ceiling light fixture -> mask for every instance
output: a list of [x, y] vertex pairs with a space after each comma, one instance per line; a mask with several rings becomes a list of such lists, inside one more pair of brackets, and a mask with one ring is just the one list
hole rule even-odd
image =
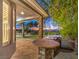
[[24, 15], [24, 12], [22, 10], [21, 15]]

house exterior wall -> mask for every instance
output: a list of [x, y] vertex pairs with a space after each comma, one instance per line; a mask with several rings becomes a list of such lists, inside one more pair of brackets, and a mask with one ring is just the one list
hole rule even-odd
[[[8, 44], [4, 46], [3, 45], [3, 36], [4, 38], [3, 32], [3, 28], [2, 30], [3, 26], [3, 12], [2, 14], [3, 8], [3, 0], [0, 0], [0, 59], [10, 59], [10, 58], [14, 52], [16, 47], [16, 43], [14, 42], [10, 42], [13, 41], [13, 36], [12, 38], [13, 33], [10, 32], [10, 36], [11, 35], [9, 44]], [[12, 17], [13, 17], [11, 13], [12, 13], [12, 9], [11, 8], [9, 12], [11, 16], [11, 18], [9, 18], [10, 28], [10, 30], [13, 26], [10, 24], [13, 23], [12, 19], [13, 21]], [[9, 7], [11, 7], [10, 5]], [[10, 17], [10, 16], [9, 15], [9, 17]], [[11, 19], [11, 20], [10, 21], [10, 19]], [[11, 31], [12, 31], [12, 30], [11, 29]]]
[[3, 0], [0, 0], [0, 45], [1, 47], [2, 39], [2, 4]]

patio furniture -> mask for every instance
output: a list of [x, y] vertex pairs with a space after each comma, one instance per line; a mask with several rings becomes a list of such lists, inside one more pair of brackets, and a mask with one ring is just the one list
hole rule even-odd
[[54, 57], [59, 53], [61, 46], [61, 42], [62, 36], [60, 35], [49, 35], [47, 36], [46, 36], [42, 39], [51, 40], [56, 40], [54, 41], [59, 42], [60, 46], [54, 49]]
[[62, 37], [61, 35], [50, 35], [46, 36], [42, 39], [47, 39], [54, 40], [60, 43], [61, 45], [61, 41]]
[[46, 49], [45, 50], [45, 59], [53, 59], [54, 51], [54, 49], [60, 46], [61, 45], [57, 42], [53, 40], [40, 39], [39, 40], [35, 40], [33, 43], [39, 48], [39, 52], [40, 52], [40, 48]]
[[71, 40], [62, 40], [61, 43], [61, 47], [62, 49], [73, 50], [74, 52], [75, 46], [75, 41]]

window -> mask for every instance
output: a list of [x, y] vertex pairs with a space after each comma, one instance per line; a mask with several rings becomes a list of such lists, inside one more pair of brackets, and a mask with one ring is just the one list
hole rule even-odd
[[10, 28], [9, 21], [9, 8], [8, 4], [4, 1], [3, 2], [3, 45], [6, 45], [4, 44], [9, 43], [9, 32], [10, 34], [9, 30]]

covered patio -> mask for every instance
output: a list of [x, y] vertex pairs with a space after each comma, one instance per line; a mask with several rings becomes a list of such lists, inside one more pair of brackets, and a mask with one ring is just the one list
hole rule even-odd
[[[29, 0], [25, 1], [25, 0], [20, 1], [18, 0], [13, 2], [17, 3], [16, 4], [16, 18], [17, 24], [21, 24], [22, 25], [21, 29], [22, 27], [22, 36], [24, 36], [24, 28], [23, 30], [24, 27], [23, 22], [27, 20], [35, 19], [38, 20], [39, 27], [39, 31], [38, 38], [42, 38], [43, 36], [43, 21], [47, 16], [48, 18], [48, 15], [40, 6], [35, 0]], [[23, 19], [18, 19], [21, 18]], [[28, 3], [27, 4], [27, 2], [28, 2]], [[23, 13], [25, 14], [22, 14]]]
[[[48, 17], [48, 15], [44, 9], [35, 1], [37, 0], [13, 0], [9, 1], [11, 0], [7, 0], [4, 2], [9, 2], [9, 8], [8, 6], [9, 10], [6, 12], [9, 12], [9, 21], [7, 18], [7, 22], [3, 22], [2, 19], [2, 15], [0, 21], [1, 21], [1, 28], [3, 28], [7, 30], [7, 33], [6, 32], [6, 31], [1, 29], [0, 32], [1, 33], [0, 40], [1, 38], [0, 45], [0, 59], [77, 59], [77, 56], [74, 51], [70, 51], [68, 52], [65, 50], [60, 49], [60, 43], [61, 45], [60, 41], [52, 40], [52, 39], [47, 37], [43, 38], [43, 26], [44, 28], [43, 22], [46, 17]], [[32, 40], [27, 39], [29, 38], [23, 38], [24, 36], [24, 26], [23, 22], [27, 20], [32, 20], [30, 19], [34, 19], [38, 20], [39, 24], [38, 22], [39, 26], [39, 32], [37, 38], [38, 36], [38, 39]], [[22, 33], [22, 38], [16, 38], [16, 23], [19, 24], [21, 24], [22, 31], [21, 35]], [[3, 23], [3, 25], [9, 22], [9, 24], [8, 24], [9, 26], [7, 26], [8, 29], [5, 28], [5, 26], [2, 26]], [[57, 51], [59, 51], [59, 54], [55, 54], [57, 55], [55, 57], [54, 54]], [[41, 48], [45, 50], [41, 51]], [[41, 52], [43, 54], [38, 54]], [[6, 33], [5, 37], [4, 34], [4, 33]], [[3, 2], [4, 1], [0, 2], [3, 3]], [[8, 32], [9, 35], [7, 35]], [[17, 19], [17, 23], [16, 21]], [[3, 32], [3, 36], [2, 34]], [[58, 39], [57, 37], [56, 39]], [[22, 19], [19, 19], [20, 18]], [[5, 43], [7, 44], [4, 44]], [[55, 50], [56, 48], [56, 51]]]
[[[0, 3], [1, 8], [0, 9], [0, 15], [1, 13], [0, 17], [0, 27], [1, 25], [0, 32], [1, 33], [0, 37], [1, 41], [0, 39], [0, 59], [10, 59], [14, 52], [17, 53], [15, 52], [19, 47], [21, 47], [20, 45], [17, 49], [16, 45], [17, 46], [16, 44], [20, 44], [21, 41], [17, 40], [16, 39], [16, 19], [18, 19], [20, 17], [27, 19], [26, 20], [29, 19], [27, 20], [33, 19], [37, 19], [39, 22], [39, 26], [40, 26], [38, 38], [42, 38], [43, 36], [43, 19], [47, 17], [48, 15], [40, 6], [35, 0], [1, 0]], [[18, 23], [21, 23], [25, 21], [25, 20], [20, 20], [22, 21], [18, 21]], [[24, 35], [24, 31], [22, 28], [22, 35]], [[29, 41], [27, 39], [26, 42], [25, 41], [26, 45], [25, 46], [28, 44], [30, 43], [26, 43], [27, 42]], [[2, 14], [3, 11], [5, 13]], [[21, 44], [25, 45], [23, 44], [24, 42], [23, 40], [23, 43]], [[29, 52], [31, 51], [26, 50]], [[22, 26], [23, 28], [23, 25]]]
[[[38, 39], [42, 39], [43, 37], [43, 19], [47, 17], [48, 15], [38, 4], [35, 0], [30, 0], [24, 1], [25, 0], [21, 1], [17, 1], [18, 3], [17, 5], [16, 3], [16, 8], [17, 6], [16, 11], [16, 18], [18, 18], [20, 16], [26, 18], [24, 20], [21, 20], [17, 22], [19, 23], [23, 23], [25, 20], [26, 19], [30, 19], [28, 20], [33, 19], [37, 19], [39, 21], [39, 25], [40, 27]], [[26, 38], [19, 38], [23, 40], [19, 40], [17, 37], [18, 40], [16, 40], [16, 50], [14, 54], [11, 58], [12, 59], [38, 59], [39, 57], [39, 53], [38, 55], [39, 52], [38, 47], [33, 44], [33, 41]], [[59, 54], [54, 58], [52, 59], [61, 59], [61, 58], [65, 59], [67, 57], [69, 58], [67, 59], [75, 59], [76, 58], [76, 54], [75, 56], [73, 56], [74, 52], [68, 53], [61, 52], [64, 50], [61, 50]], [[21, 10], [22, 11], [26, 14], [22, 15], [20, 14]], [[24, 35], [24, 29], [22, 29], [22, 35], [23, 37]], [[22, 28], [24, 27], [22, 24]], [[72, 57], [68, 57], [69, 55]], [[63, 56], [64, 55], [66, 56]]]

